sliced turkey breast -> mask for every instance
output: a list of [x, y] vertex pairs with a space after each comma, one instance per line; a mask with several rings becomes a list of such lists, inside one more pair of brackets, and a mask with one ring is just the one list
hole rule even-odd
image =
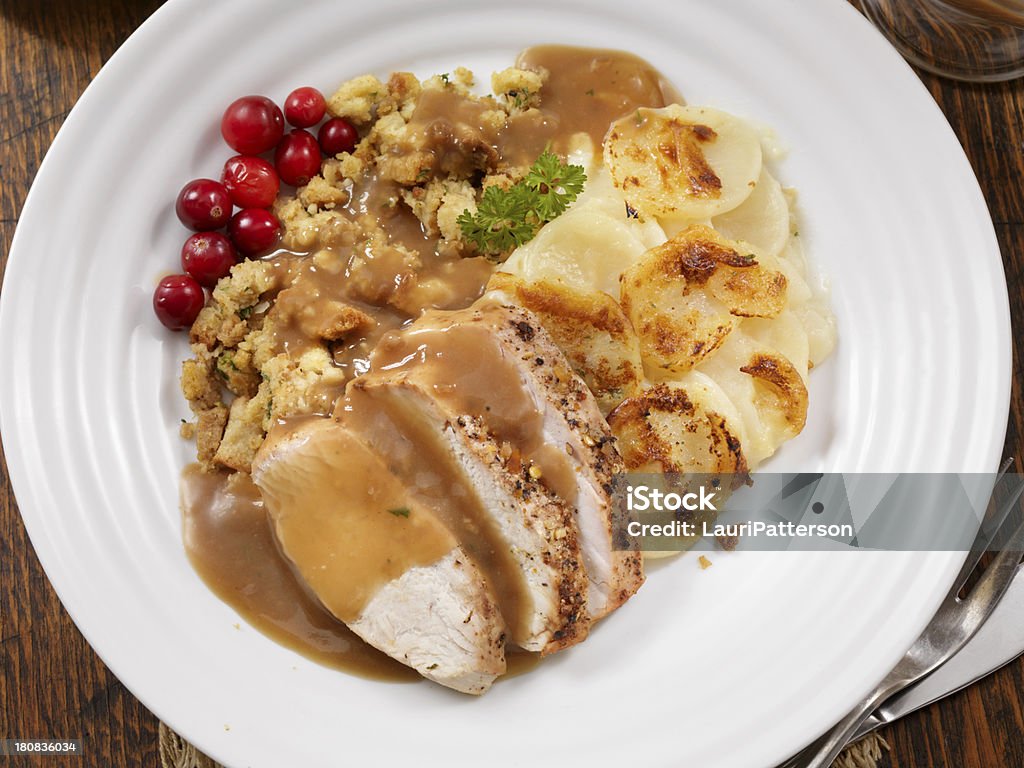
[[594, 397], [533, 314], [522, 308], [506, 304], [500, 294], [486, 297], [467, 310], [455, 312], [429, 312], [406, 329], [382, 340], [375, 351], [368, 380], [413, 383], [444, 405], [447, 414], [479, 417], [500, 445], [512, 447], [532, 479], [537, 479], [572, 508], [587, 578], [587, 608], [590, 619], [601, 618], [632, 596], [643, 582], [642, 556], [637, 552], [616, 550], [613, 540], [611, 495], [613, 475], [623, 470], [623, 462]]
[[376, 454], [332, 418], [307, 418], [273, 429], [254, 459], [252, 477], [259, 487], [282, 550], [322, 604], [368, 643], [436, 682], [464, 693], [482, 694], [506, 668], [504, 655], [506, 627], [486, 578], [449, 529], [429, 508], [419, 503]]
[[574, 372], [554, 342], [531, 313], [521, 308], [505, 305], [495, 319], [495, 330], [499, 341], [509, 358], [515, 361], [544, 418], [544, 444], [563, 447], [577, 478], [575, 498], [567, 498], [574, 506], [591, 587], [588, 593], [588, 603], [592, 617], [599, 618], [616, 609], [637, 591], [644, 581], [642, 556], [639, 552], [617, 550], [613, 541], [611, 492], [614, 476], [625, 471], [622, 458], [615, 445], [615, 439], [594, 398], [584, 383]]
[[510, 640], [522, 648], [547, 654], [584, 639], [589, 624], [586, 609], [587, 584], [571, 509], [538, 482], [507, 446], [498, 445], [478, 417], [451, 412], [425, 385], [398, 375], [371, 373], [352, 382], [342, 418], [376, 453], [387, 457], [389, 469], [406, 484], [416, 498], [443, 520], [489, 579], [509, 629]]

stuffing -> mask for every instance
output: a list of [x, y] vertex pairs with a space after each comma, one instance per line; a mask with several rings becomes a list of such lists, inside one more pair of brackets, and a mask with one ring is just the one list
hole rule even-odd
[[[282, 226], [280, 244], [284, 251], [271, 259], [243, 261], [219, 282], [191, 329], [192, 357], [182, 365], [181, 388], [196, 418], [182, 425], [182, 435], [196, 440], [198, 461], [205, 467], [247, 473], [273, 419], [297, 414], [328, 413], [350, 377], [354, 366], [339, 364], [337, 355], [366, 355], [384, 329], [429, 307], [453, 306], [474, 298], [482, 291], [491, 267], [462, 261], [476, 253], [464, 239], [458, 219], [465, 210], [476, 212], [481, 189], [492, 184], [510, 185], [523, 177], [524, 169], [503, 165], [495, 146], [511, 115], [536, 106], [547, 73], [511, 68], [492, 77], [495, 96], [473, 96], [474, 75], [468, 69], [461, 68], [420, 81], [410, 72], [395, 72], [384, 82], [370, 74], [345, 81], [327, 101], [327, 113], [352, 121], [361, 136], [354, 150], [323, 159], [321, 171], [301, 188], [280, 194], [272, 209]], [[445, 268], [425, 264], [424, 249]], [[452, 109], [465, 111], [462, 121], [450, 121]]]
[[212, 299], [201, 311], [190, 331], [190, 338], [193, 343], [199, 343], [211, 349], [217, 345], [234, 346], [250, 331], [250, 309], [259, 302], [262, 295], [274, 289], [277, 284], [277, 276], [269, 263], [261, 261], [245, 261], [232, 268], [231, 274], [219, 281], [212, 294]]
[[318, 175], [310, 179], [309, 183], [299, 189], [297, 195], [300, 205], [309, 213], [315, 214], [321, 209], [328, 210], [348, 202], [350, 194], [343, 186], [333, 184], [323, 177]]
[[422, 88], [416, 76], [408, 72], [397, 72], [392, 74], [386, 85], [384, 97], [377, 105], [377, 116], [381, 117], [396, 112], [400, 114], [407, 121], [411, 116]]
[[493, 74], [491, 80], [493, 92], [503, 101], [511, 113], [523, 111], [540, 105], [541, 89], [548, 76], [547, 70], [535, 71], [511, 67]]
[[372, 118], [374, 109], [378, 103], [385, 95], [386, 91], [384, 86], [379, 79], [372, 75], [364, 75], [343, 83], [327, 101], [327, 113], [333, 117], [345, 117], [355, 124], [360, 125], [370, 122]]

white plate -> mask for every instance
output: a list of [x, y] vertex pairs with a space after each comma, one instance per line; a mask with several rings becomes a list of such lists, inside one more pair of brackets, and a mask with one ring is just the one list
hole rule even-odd
[[530, 44], [553, 41], [627, 49], [645, 56], [672, 79], [692, 103], [709, 103], [771, 124], [792, 152], [782, 166], [783, 181], [800, 188], [808, 249], [832, 282], [841, 340], [832, 360], [813, 373], [809, 428], [767, 467], [774, 469], [988, 471], [998, 462], [1008, 409], [1010, 369], [1008, 305], [1004, 277], [991, 223], [971, 170], [941, 114], [913, 73], [842, 0], [522, 2], [380, 0], [370, 3], [172, 0], [138, 31], [106, 66], [66, 121], [35, 182], [18, 227], [0, 301], [0, 415], [10, 472], [31, 539], [61, 599], [87, 638], [122, 681], [159, 716], [211, 755], [233, 766], [415, 764], [765, 766], [783, 758], [834, 722], [889, 669], [928, 620], [962, 558], [953, 553], [719, 555], [706, 573], [686, 556], [656, 570], [640, 593], [581, 646], [475, 700], [426, 684], [398, 686], [364, 681], [314, 665], [262, 637], [213, 596], [192, 572], [182, 550], [175, 486], [192, 449], [175, 435], [186, 410], [175, 383], [186, 340], [162, 330], [151, 315], [150, 294], [159, 275], [174, 269], [184, 232], [173, 215], [172, 200], [184, 180], [217, 172], [228, 153], [216, 129], [222, 108], [237, 96], [258, 91], [280, 100], [296, 85], [315, 84], [328, 91], [350, 75], [410, 68], [423, 75], [466, 64], [484, 75]]

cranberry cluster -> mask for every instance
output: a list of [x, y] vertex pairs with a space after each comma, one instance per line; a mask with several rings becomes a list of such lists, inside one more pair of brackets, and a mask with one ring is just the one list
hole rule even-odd
[[[227, 107], [221, 121], [221, 132], [225, 141], [237, 154], [226, 161], [219, 181], [204, 178], [189, 181], [178, 195], [175, 208], [179, 220], [194, 233], [185, 241], [180, 255], [183, 273], [162, 278], [154, 293], [153, 304], [158, 319], [171, 330], [189, 329], [205, 303], [204, 288], [211, 288], [243, 258], [258, 256], [272, 250], [279, 240], [281, 224], [270, 210], [282, 183], [301, 187], [320, 171], [322, 157], [353, 150], [359, 138], [354, 126], [343, 118], [332, 118], [321, 124], [316, 138], [307, 129], [320, 124], [326, 114], [326, 102], [319, 89], [303, 86], [289, 93], [282, 110], [271, 100], [263, 96], [242, 96]], [[294, 128], [285, 134], [285, 121]], [[273, 163], [261, 156], [272, 153]]]

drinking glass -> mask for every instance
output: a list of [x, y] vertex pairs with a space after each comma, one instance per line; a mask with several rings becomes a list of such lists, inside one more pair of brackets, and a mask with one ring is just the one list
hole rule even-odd
[[865, 14], [909, 61], [931, 72], [952, 78], [971, 81], [1002, 81], [1024, 76], [1024, 0], [859, 0]]

